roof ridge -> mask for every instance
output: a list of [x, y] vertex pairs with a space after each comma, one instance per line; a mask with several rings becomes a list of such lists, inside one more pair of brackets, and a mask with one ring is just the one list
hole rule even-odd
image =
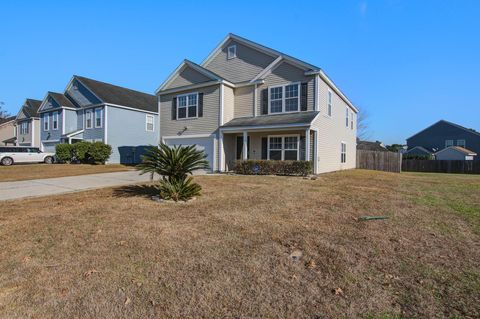
[[85, 79], [91, 81], [115, 87], [125, 90], [134, 92], [147, 95], [154, 96], [156, 96], [155, 95], [141, 91], [136, 90], [113, 84], [106, 82], [101, 81], [86, 77], [82, 76], [75, 75], [73, 76], [80, 79]]

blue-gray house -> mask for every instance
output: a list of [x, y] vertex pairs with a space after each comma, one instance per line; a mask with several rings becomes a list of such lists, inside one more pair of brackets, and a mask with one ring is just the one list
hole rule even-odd
[[[410, 137], [407, 140], [408, 149], [407, 153], [413, 155], [426, 155], [428, 156], [433, 155], [445, 149], [453, 147], [462, 149], [469, 154], [480, 154], [480, 133], [472, 129], [466, 128], [460, 125], [450, 122], [444, 120], [440, 120], [432, 125]], [[480, 156], [474, 156], [474, 159], [479, 160]]]
[[64, 93], [48, 92], [41, 105], [39, 111], [41, 119], [41, 146], [44, 151], [55, 152], [55, 146], [59, 143], [74, 143], [80, 141], [100, 141], [112, 146], [113, 151], [108, 163], [122, 163], [127, 164], [140, 162], [140, 157], [149, 145], [157, 145], [159, 140], [158, 127], [158, 104], [155, 96], [87, 78], [79, 76], [73, 76]]

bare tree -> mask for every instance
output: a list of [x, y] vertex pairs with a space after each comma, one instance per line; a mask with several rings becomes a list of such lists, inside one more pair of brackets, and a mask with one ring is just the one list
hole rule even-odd
[[0, 118], [6, 118], [10, 116], [11, 115], [7, 112], [9, 111], [4, 110], [5, 103], [1, 101], [0, 102]]
[[369, 115], [368, 111], [363, 108], [359, 111], [359, 112], [357, 116], [357, 138], [361, 140], [367, 140], [371, 137], [371, 133], [369, 127]]

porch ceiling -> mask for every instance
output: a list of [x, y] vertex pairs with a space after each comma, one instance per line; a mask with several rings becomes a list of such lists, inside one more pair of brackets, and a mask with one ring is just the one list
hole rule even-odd
[[285, 125], [286, 127], [291, 126], [306, 126], [310, 125], [315, 118], [319, 113], [318, 111], [309, 111], [307, 112], [301, 112], [280, 114], [270, 115], [265, 115], [254, 117], [248, 117], [236, 118], [228, 122], [221, 127], [224, 128], [242, 128], [246, 129], [259, 127], [278, 126]]

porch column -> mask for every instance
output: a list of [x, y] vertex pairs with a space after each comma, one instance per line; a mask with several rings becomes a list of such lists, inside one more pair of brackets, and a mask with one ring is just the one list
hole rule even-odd
[[305, 159], [306, 161], [310, 161], [310, 128], [307, 128], [305, 132]]
[[243, 131], [243, 143], [242, 158], [243, 160], [247, 160], [248, 158], [248, 135], [247, 131]]

